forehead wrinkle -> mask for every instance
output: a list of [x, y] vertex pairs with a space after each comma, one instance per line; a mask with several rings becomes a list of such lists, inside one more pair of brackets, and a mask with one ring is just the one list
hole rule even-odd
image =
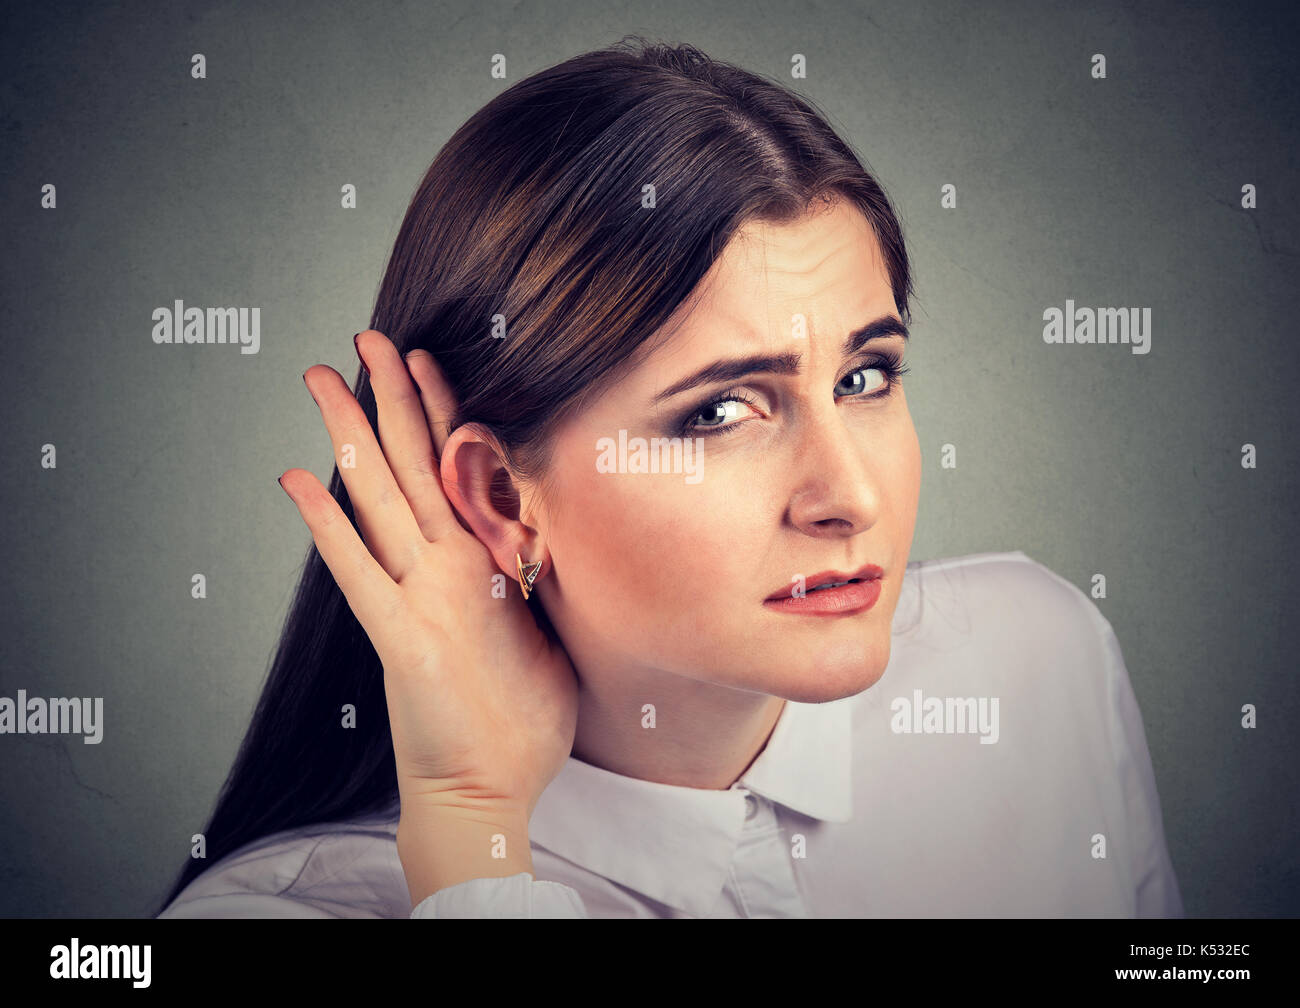
[[[829, 249], [811, 267], [795, 270], [773, 264], [770, 247], [789, 243], [772, 240], [779, 233], [801, 235], [801, 226], [812, 227], [812, 217], [795, 225], [758, 221], [740, 228], [698, 285], [679, 308], [679, 314], [665, 329], [643, 362], [649, 365], [647, 373], [663, 378], [671, 360], [690, 352], [699, 339], [709, 340], [713, 350], [709, 357], [737, 356], [766, 349], [795, 348], [787, 336], [790, 332], [790, 319], [782, 318], [774, 331], [770, 276], [800, 279], [816, 273], [837, 257], [853, 257], [864, 250], [874, 270], [879, 258], [868, 222], [851, 215], [852, 236], [841, 236], [844, 229], [839, 227]], [[797, 342], [811, 344], [819, 334], [816, 314], [808, 306], [809, 302], [828, 297], [828, 289], [846, 278], [831, 276], [815, 291], [793, 298], [791, 314], [804, 314], [809, 338]], [[803, 231], [799, 249], [806, 249], [824, 238], [824, 233]], [[810, 353], [800, 354], [809, 365], [819, 356], [816, 346], [808, 346]], [[753, 300], [763, 301], [762, 320], [754, 319]], [[824, 323], [837, 311], [832, 310], [820, 320]], [[845, 277], [851, 277], [856, 271], [849, 265]], [[837, 357], [838, 343], [828, 351]], [[863, 278], [864, 289], [871, 281]]]

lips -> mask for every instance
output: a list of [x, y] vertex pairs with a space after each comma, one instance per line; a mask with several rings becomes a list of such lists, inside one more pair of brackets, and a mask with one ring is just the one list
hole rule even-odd
[[[883, 576], [883, 569], [873, 564], [868, 564], [856, 571], [844, 572], [835, 570], [825, 571], [805, 577], [805, 590], [810, 593], [819, 585], [878, 579]], [[768, 596], [765, 601], [775, 601], [791, 597], [795, 586], [792, 580]]]

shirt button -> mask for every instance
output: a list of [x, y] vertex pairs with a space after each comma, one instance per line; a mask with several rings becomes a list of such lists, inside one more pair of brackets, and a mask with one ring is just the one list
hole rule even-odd
[[745, 804], [746, 808], [745, 815], [745, 820], [748, 821], [752, 820], [758, 812], [758, 803], [755, 797], [751, 794], [745, 794]]

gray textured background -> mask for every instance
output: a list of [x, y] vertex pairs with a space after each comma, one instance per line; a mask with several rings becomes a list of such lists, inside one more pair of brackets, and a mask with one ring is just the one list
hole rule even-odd
[[[273, 11], [248, 3], [169, 6], [12, 4], [2, 48], [5, 513], [9, 516], [0, 623], [5, 650], [0, 695], [104, 696], [106, 728], [98, 747], [71, 736], [0, 736], [0, 915], [96, 916], [150, 913], [201, 829], [254, 705], [310, 535], [275, 478], [293, 464], [329, 476], [330, 446], [300, 373], [316, 361], [356, 376], [351, 334], [364, 327], [401, 217], [419, 177], [453, 130], [510, 82], [630, 32], [680, 42], [788, 81], [791, 53], [807, 55], [810, 77], [792, 85], [817, 102], [878, 175], [900, 211], [919, 282], [907, 391], [926, 461], [913, 559], [1019, 548], [1086, 590], [1094, 571], [1107, 574], [1110, 597], [1097, 603], [1116, 628], [1145, 718], [1172, 856], [1190, 916], [1296, 915], [1298, 896], [1295, 530], [1297, 166], [1296, 14], [1263, 5], [993, 3], [747, 3], [734, 8], [690, 2], [309, 4]], [[262, 350], [152, 344], [151, 310], [179, 298], [190, 304], [262, 306]], [[1082, 305], [1151, 307], [1152, 351], [1042, 343], [1042, 310], [1070, 298]], [[507, 54], [509, 81], [491, 79], [487, 63], [494, 52]], [[339, 209], [339, 187], [358, 186], [358, 210]], [[190, 599], [192, 572], [207, 574], [209, 598]], [[940, 209], [939, 186], [957, 185], [958, 209]], [[957, 445], [958, 469], [938, 468], [943, 443]], [[1243, 731], [1238, 709], [1256, 703], [1260, 726]], [[1245, 182], [1258, 186], [1258, 210], [1238, 207]], [[189, 78], [193, 52], [207, 55], [208, 79]], [[39, 467], [43, 443], [57, 444], [58, 470]], [[1108, 80], [1089, 77], [1092, 53], [1106, 54]], [[45, 182], [58, 185], [58, 209], [38, 207]], [[1258, 446], [1258, 469], [1239, 466], [1244, 441]]]

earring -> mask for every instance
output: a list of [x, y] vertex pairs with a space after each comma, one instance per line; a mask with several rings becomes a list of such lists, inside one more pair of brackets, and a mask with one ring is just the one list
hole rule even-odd
[[542, 565], [542, 560], [525, 565], [519, 553], [515, 556], [517, 560], [518, 578], [524, 599], [528, 600], [534, 582]]

